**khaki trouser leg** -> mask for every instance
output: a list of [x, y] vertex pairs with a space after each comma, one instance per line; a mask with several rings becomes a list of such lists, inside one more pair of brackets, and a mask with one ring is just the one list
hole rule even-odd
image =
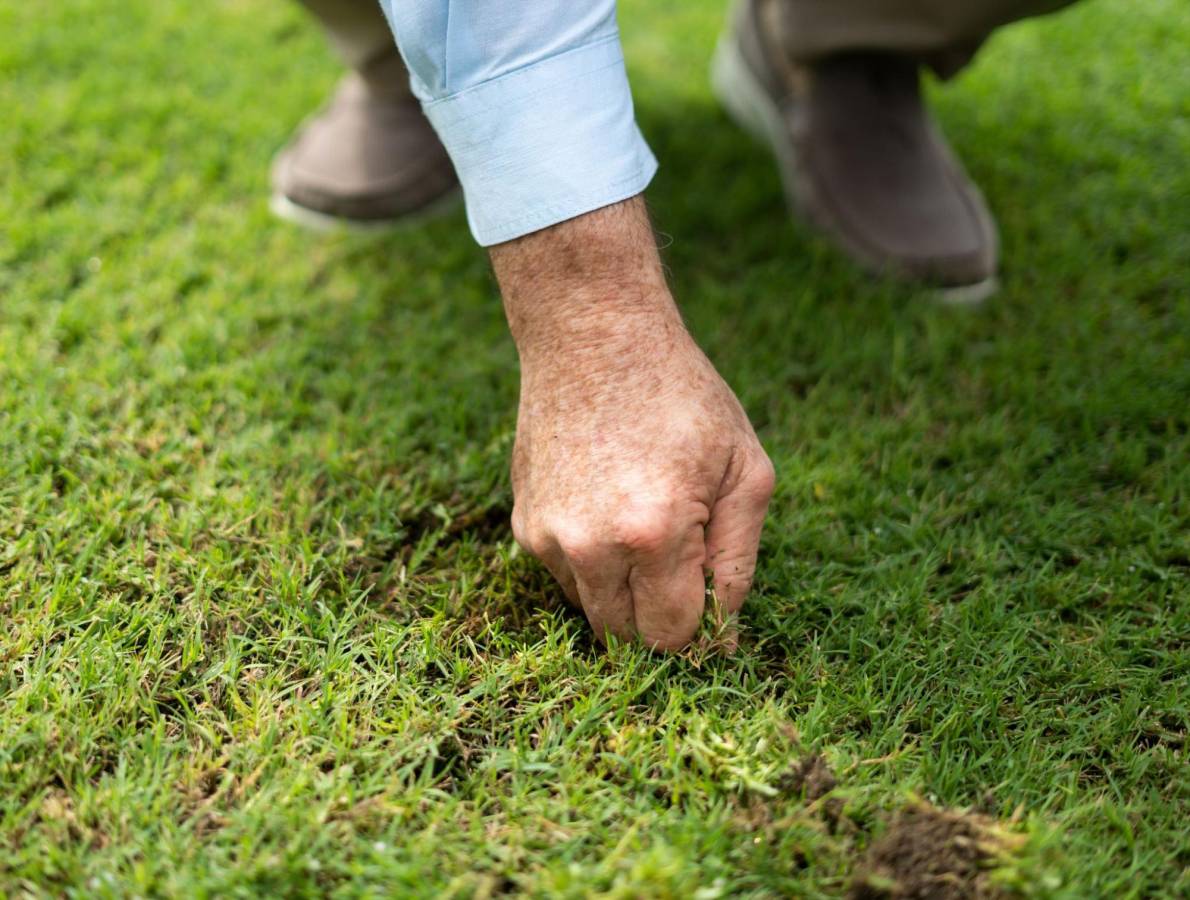
[[953, 74], [969, 61], [980, 45], [995, 28], [1012, 21], [1052, 11], [1069, 4], [1074, 0], [775, 0], [777, 24], [785, 48], [794, 60], [807, 61], [842, 52], [884, 50], [915, 56], [945, 76]]
[[333, 48], [350, 68], [359, 69], [382, 54], [395, 48], [393, 37], [378, 0], [299, 0], [320, 21]]

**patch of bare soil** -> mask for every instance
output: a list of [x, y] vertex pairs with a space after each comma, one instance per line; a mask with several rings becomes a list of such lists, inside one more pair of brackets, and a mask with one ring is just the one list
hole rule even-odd
[[1000, 859], [1024, 843], [1023, 836], [1005, 830], [992, 819], [975, 814], [946, 811], [921, 803], [899, 813], [882, 837], [872, 845], [858, 868], [849, 893], [850, 900], [993, 900], [1007, 895], [987, 877]]
[[823, 757], [818, 754], [812, 754], [803, 758], [789, 775], [788, 787], [794, 791], [805, 791], [806, 800], [813, 802], [823, 797], [837, 786], [837, 779]]
[[838, 780], [826, 761], [820, 754], [812, 753], [801, 758], [783, 778], [780, 787], [785, 791], [803, 794], [807, 803], [818, 809], [832, 834], [838, 829], [843, 809], [843, 802], [840, 798], [829, 796], [838, 784]]

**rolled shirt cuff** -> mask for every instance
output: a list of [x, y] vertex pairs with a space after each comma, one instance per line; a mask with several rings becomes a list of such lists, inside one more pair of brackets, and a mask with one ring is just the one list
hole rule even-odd
[[424, 105], [424, 109], [452, 159], [465, 192], [468, 221], [475, 238], [483, 247], [504, 242], [642, 193], [657, 170], [657, 162], [636, 125], [630, 89], [618, 36], [609, 36]]

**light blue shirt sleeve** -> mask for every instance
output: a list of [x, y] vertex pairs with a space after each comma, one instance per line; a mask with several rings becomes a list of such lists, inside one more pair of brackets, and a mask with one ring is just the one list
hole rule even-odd
[[615, 0], [380, 0], [411, 73], [412, 87], [455, 164], [465, 193], [469, 225], [477, 241], [484, 247], [509, 240], [641, 193], [656, 173], [657, 163], [637, 127], [619, 38]]

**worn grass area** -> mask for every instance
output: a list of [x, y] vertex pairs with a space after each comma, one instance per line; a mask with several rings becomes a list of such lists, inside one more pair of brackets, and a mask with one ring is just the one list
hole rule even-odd
[[[840, 895], [898, 813], [918, 803], [979, 810], [1025, 836], [994, 881], [1038, 896], [1185, 896], [1190, 890], [1188, 427], [1190, 275], [1190, 10], [1178, 0], [1100, 0], [999, 34], [970, 73], [934, 93], [942, 121], [999, 215], [1004, 237], [1004, 292], [980, 313], [940, 309], [912, 291], [871, 283], [789, 223], [765, 153], [730, 126], [711, 100], [703, 73], [721, 14], [717, 1], [625, 2], [622, 16], [643, 126], [665, 166], [650, 194], [678, 296], [699, 339], [740, 394], [781, 474], [739, 652], [657, 659], [632, 646], [599, 650], [538, 566], [515, 550], [507, 524], [516, 370], [490, 274], [459, 216], [394, 237], [316, 237], [273, 222], [265, 211], [268, 157], [332, 85], [336, 66], [299, 10], [277, 0], [179, 4], [77, 0], [49, 5], [0, 0], [0, 824], [0, 894], [224, 896], [531, 893], [564, 896]], [[799, 775], [798, 760], [819, 751], [839, 782], [825, 797]]]

